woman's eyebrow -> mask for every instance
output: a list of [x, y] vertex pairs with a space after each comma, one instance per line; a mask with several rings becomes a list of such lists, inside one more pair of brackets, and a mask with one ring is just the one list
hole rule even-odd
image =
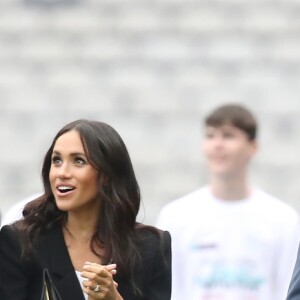
[[[86, 157], [85, 153], [79, 152], [71, 152], [73, 153], [69, 153], [69, 156], [75, 157], [73, 156], [78, 156], [78, 155]], [[62, 154], [58, 151], [53, 151], [53, 155], [60, 155]]]

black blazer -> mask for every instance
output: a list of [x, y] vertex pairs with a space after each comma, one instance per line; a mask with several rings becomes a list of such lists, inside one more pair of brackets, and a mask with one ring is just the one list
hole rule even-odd
[[[60, 227], [56, 227], [40, 235], [35, 247], [36, 256], [24, 261], [20, 259], [21, 253], [20, 237], [18, 232], [10, 225], [2, 227], [0, 234], [0, 300], [40, 300], [42, 287], [42, 273], [45, 266], [49, 270], [53, 281], [61, 295], [63, 300], [84, 300], [83, 293], [74, 269], [64, 240], [62, 231]], [[162, 247], [159, 247], [158, 238], [155, 234], [149, 231], [143, 231], [139, 250], [143, 261], [134, 270], [134, 279], [139, 289], [143, 292], [143, 296], [134, 295], [132, 288], [121, 275], [115, 275], [114, 279], [118, 284], [118, 291], [125, 300], [170, 300], [171, 296], [171, 238], [169, 232], [166, 231], [162, 232]]]

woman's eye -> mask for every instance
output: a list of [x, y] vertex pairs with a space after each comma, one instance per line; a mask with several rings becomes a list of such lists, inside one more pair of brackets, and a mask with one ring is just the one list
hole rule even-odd
[[79, 165], [84, 165], [86, 163], [84, 159], [80, 158], [75, 158], [75, 163]]
[[57, 165], [61, 163], [61, 159], [59, 157], [55, 156], [53, 157], [52, 158], [52, 164]]

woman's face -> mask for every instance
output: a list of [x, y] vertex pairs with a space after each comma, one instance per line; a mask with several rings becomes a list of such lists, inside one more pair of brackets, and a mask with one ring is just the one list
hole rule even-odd
[[54, 146], [52, 156], [51, 166], [49, 174], [49, 178], [53, 194], [58, 208], [63, 211], [75, 211], [77, 212], [92, 211], [98, 210], [100, 205], [99, 196], [99, 188], [98, 171], [88, 162], [87, 157], [78, 132], [73, 130], [61, 135], [57, 140]]

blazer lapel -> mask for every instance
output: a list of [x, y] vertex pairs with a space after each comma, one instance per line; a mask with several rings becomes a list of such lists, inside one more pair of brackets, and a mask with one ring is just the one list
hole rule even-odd
[[41, 257], [42, 263], [44, 265], [48, 268], [53, 281], [61, 295], [62, 299], [84, 300], [83, 292], [77, 277], [68, 252], [63, 235], [61, 227], [59, 226], [46, 232], [42, 237], [40, 241], [40, 250], [38, 251]]

